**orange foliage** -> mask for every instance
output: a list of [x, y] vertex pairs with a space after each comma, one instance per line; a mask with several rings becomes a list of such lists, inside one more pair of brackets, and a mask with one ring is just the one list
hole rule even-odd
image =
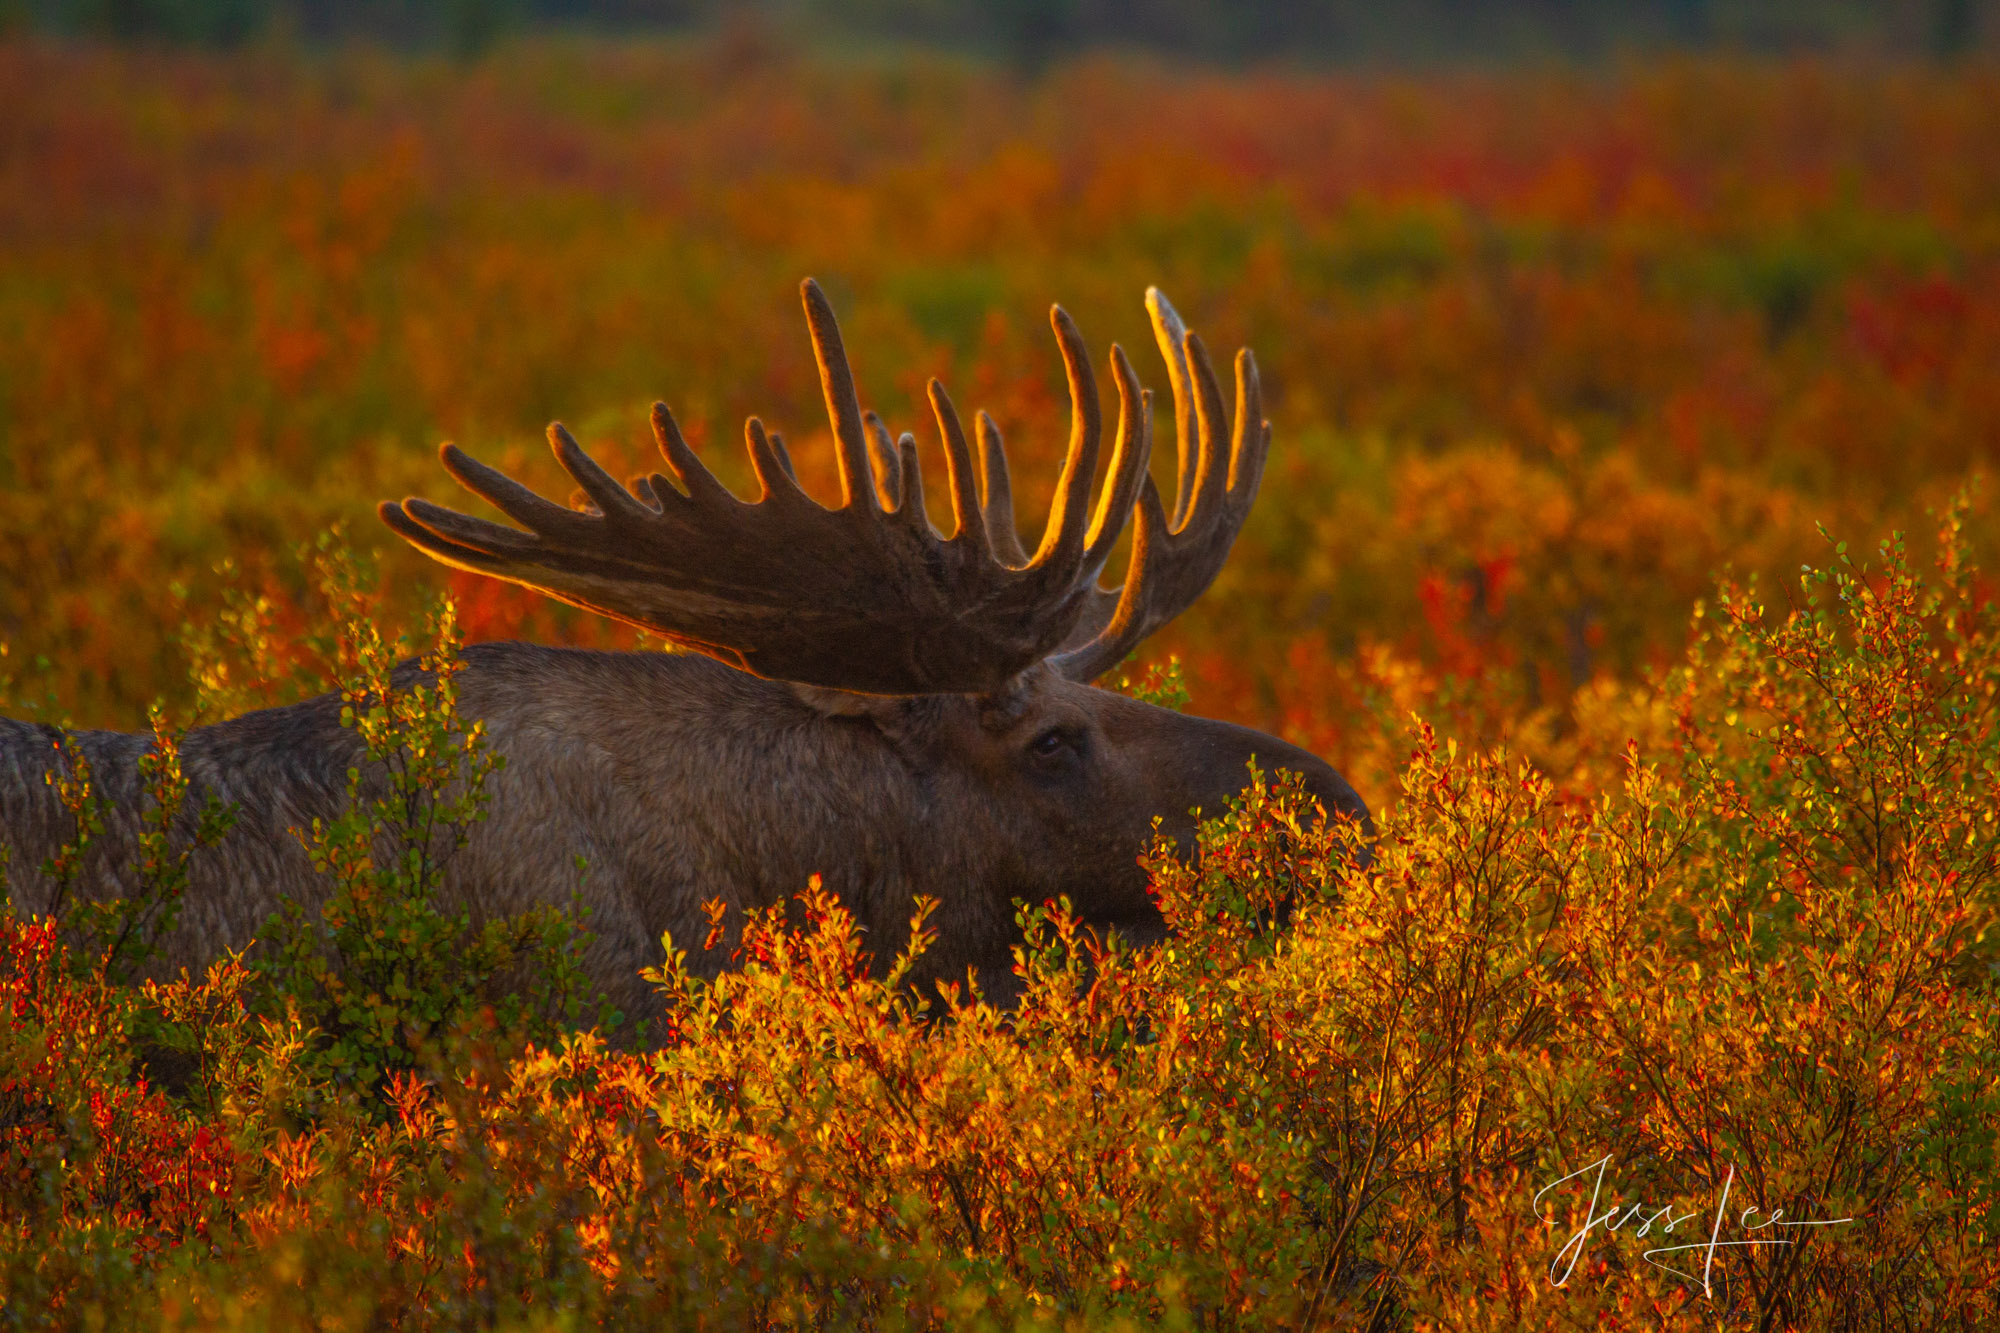
[[[1149, 861], [1175, 939], [1145, 954], [1097, 950], [1058, 905], [1024, 905], [1020, 1009], [900, 990], [824, 894], [746, 928], [740, 970], [700, 983], [670, 951], [658, 975], [663, 1050], [610, 1051], [589, 1031], [535, 1044], [491, 1021], [432, 1035], [368, 1089], [324, 1077], [331, 1033], [236, 962], [135, 992], [64, 952], [52, 925], [0, 918], [0, 1311], [185, 1326], [549, 1323], [551, 1315], [676, 1327], [1990, 1328], [1996, 1306], [1995, 679], [1992, 589], [1969, 570], [1992, 519], [1951, 510], [1928, 584], [1894, 544], [1873, 568], [1792, 575], [1829, 557], [1813, 523], [1868, 539], [1940, 502], [2000, 447], [2000, 100], [1991, 72], [1686, 63], [1585, 75], [1233, 76], [1093, 61], [1027, 84], [956, 65], [843, 68], [772, 49], [536, 45], [456, 71], [370, 53], [199, 56], [0, 45], [0, 675], [88, 721], [133, 725], [156, 694], [238, 709], [321, 688], [341, 646], [286, 547], [386, 495], [447, 493], [429, 450], [446, 435], [562, 494], [534, 432], [556, 414], [615, 465], [645, 467], [644, 404], [663, 396], [725, 479], [746, 413], [789, 427], [806, 486], [832, 493], [816, 380], [789, 293], [811, 271], [838, 299], [865, 393], [896, 425], [932, 373], [1007, 429], [1031, 508], [1061, 446], [1060, 385], [1039, 308], [1060, 296], [1094, 340], [1148, 346], [1137, 296], [1157, 281], [1216, 343], [1257, 349], [1279, 438], [1262, 502], [1216, 588], [1147, 651], [1182, 658], [1196, 708], [1278, 731], [1342, 766], [1380, 815], [1371, 868], [1350, 865], [1347, 839], [1264, 787], [1205, 829], [1198, 858]], [[1734, 1249], [1705, 1283], [1549, 1184], [1605, 1156], [1619, 1201], [1845, 1220], [1796, 1248]], [[467, 635], [637, 647], [636, 633], [395, 551], [373, 610], [391, 639], [427, 589], [448, 587]], [[179, 1054], [171, 1097], [138, 1074]], [[1744, 590], [1780, 570], [1789, 608]]]
[[[1801, 582], [1802, 607], [1773, 625], [1734, 587], [1680, 669], [1654, 690], [1579, 706], [1572, 782], [1562, 786], [1502, 749], [1472, 752], [1416, 722], [1365, 870], [1351, 860], [1355, 829], [1328, 825], [1281, 784], [1259, 786], [1202, 829], [1196, 856], [1145, 858], [1172, 939], [1139, 953], [1086, 937], [1063, 904], [1021, 907], [1020, 1005], [1002, 1014], [959, 987], [926, 998], [900, 984], [930, 936], [921, 900], [903, 954], [880, 968], [847, 912], [814, 882], [792, 913], [753, 914], [731, 972], [702, 981], [675, 940], [655, 972], [665, 1044], [649, 1054], [608, 1050], [592, 1031], [527, 1045], [485, 1016], [359, 1098], [314, 1072], [328, 1042], [293, 1006], [273, 1012], [238, 962], [136, 994], [66, 961], [51, 924], [0, 917], [1, 1298], [88, 1318], [208, 1324], [508, 1322], [556, 1304], [603, 1322], [701, 1327], [1128, 1326], [1623, 1329], [1985, 1328], [2000, 1290], [1993, 1165], [2000, 1134], [2000, 1046], [1993, 1042], [2000, 638], [1951, 513], [1937, 575], [1920, 579], [1894, 544], [1873, 571], [1840, 561]], [[129, 1078], [148, 1031], [195, 1058], [176, 1104]], [[1370, 666], [1383, 708], [1450, 700], [1437, 678], [1375, 653]]]
[[[82, 720], [134, 726], [152, 697], [187, 697], [161, 592], [176, 581], [213, 606], [223, 556], [257, 579], [286, 545], [339, 519], [372, 531], [369, 502], [414, 490], [446, 495], [428, 448], [448, 436], [556, 482], [533, 436], [555, 415], [616, 460], [642, 467], [644, 403], [664, 396], [719, 468], [740, 479], [735, 438], [750, 411], [791, 428], [809, 487], [829, 481], [814, 378], [789, 292], [805, 271], [831, 284], [871, 400], [915, 427], [922, 380], [939, 373], [1008, 429], [1032, 492], [1046, 486], [1060, 441], [1059, 376], [1037, 310], [1060, 296], [1095, 339], [1147, 345], [1137, 295], [1158, 281], [1214, 341], [1258, 350], [1280, 442], [1273, 482], [1225, 586], [1183, 634], [1267, 678], [1302, 639], [1347, 656], [1359, 640], [1465, 665], [1440, 615], [1463, 615], [1468, 644], [1516, 665], [1533, 699], [1559, 707], [1578, 683], [1672, 659], [1691, 603], [1717, 566], [1782, 571], [1815, 549], [1808, 515], [1865, 536], [1911, 520], [2000, 445], [2000, 257], [1994, 249], [2000, 107], [1989, 74], [1683, 63], [1608, 75], [1232, 76], [1092, 61], [1028, 86], [958, 65], [843, 70], [773, 48], [526, 46], [456, 75], [374, 54], [206, 56], [0, 45], [0, 421], [0, 620], [18, 676], [45, 654], [65, 707]], [[476, 632], [619, 644], [622, 634], [460, 583]], [[388, 566], [403, 614], [439, 576], [398, 550]], [[1477, 592], [1495, 560], [1513, 571], [1504, 605]]]

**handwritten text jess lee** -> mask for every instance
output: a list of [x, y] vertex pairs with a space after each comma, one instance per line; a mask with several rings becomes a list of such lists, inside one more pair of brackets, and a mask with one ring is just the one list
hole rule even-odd
[[[1612, 1205], [1599, 1213], [1605, 1171], [1612, 1159], [1610, 1154], [1549, 1184], [1535, 1194], [1533, 1204], [1538, 1217], [1543, 1197], [1580, 1177], [1590, 1176], [1591, 1194], [1584, 1224], [1572, 1233], [1550, 1262], [1549, 1275], [1553, 1287], [1564, 1286], [1584, 1252], [1591, 1234], [1599, 1230], [1610, 1235], [1637, 1221], [1634, 1237], [1646, 1237], [1658, 1223], [1662, 1232], [1672, 1234], [1679, 1225], [1701, 1216], [1694, 1212], [1676, 1215], [1671, 1205], [1654, 1208], [1643, 1202], [1624, 1206]], [[1759, 1238], [1722, 1240], [1735, 1168], [1729, 1167], [1706, 1240], [1647, 1249], [1641, 1256], [1646, 1262], [1662, 1270], [1700, 1283], [1705, 1296], [1712, 1296], [1711, 1279], [1717, 1250], [1795, 1244], [1794, 1239], [1774, 1235]], [[1852, 1218], [1805, 1221], [1785, 1221], [1783, 1209], [1773, 1210], [1764, 1221], [1753, 1224], [1750, 1219], [1763, 1211], [1755, 1206], [1743, 1209], [1736, 1225], [1747, 1234], [1786, 1228], [1838, 1226], [1851, 1222]], [[1703, 1251], [1700, 1276], [1660, 1262], [1657, 1256], [1690, 1252]]]

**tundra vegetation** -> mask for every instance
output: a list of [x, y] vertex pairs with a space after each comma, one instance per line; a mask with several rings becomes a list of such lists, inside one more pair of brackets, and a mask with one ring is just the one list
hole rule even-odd
[[[2, 48], [0, 595], [13, 712], [137, 727], [157, 696], [138, 893], [118, 907], [69, 898], [57, 919], [0, 918], [0, 1311], [22, 1325], [912, 1327], [1991, 1328], [2000, 1296], [1995, 912], [2000, 673], [1985, 492], [1967, 481], [1999, 443], [1999, 107], [1990, 74], [1690, 65], [1605, 79], [1220, 79], [1093, 64], [1024, 85], [950, 67], [842, 72], [770, 52], [521, 48], [465, 73], [374, 56], [210, 58]], [[675, 939], [649, 978], [658, 1051], [613, 1050], [577, 959], [590, 921], [556, 910], [473, 925], [430, 906], [426, 860], [376, 856], [384, 844], [440, 845], [480, 816], [485, 743], [452, 689], [462, 638], [632, 645], [633, 634], [473, 580], [425, 611], [426, 567], [290, 537], [432, 481], [425, 440], [511, 438], [580, 401], [605, 407], [579, 434], [614, 457], [631, 407], [696, 366], [713, 401], [681, 413], [696, 450], [750, 410], [808, 403], [817, 388], [774, 293], [807, 268], [850, 287], [878, 403], [949, 369], [1008, 425], [1056, 416], [1034, 306], [1061, 290], [1085, 324], [1139, 345], [1130, 296], [1157, 280], [1218, 336], [1258, 346], [1277, 438], [1263, 503], [1216, 590], [1127, 670], [1130, 690], [1266, 727], [1339, 763], [1378, 813], [1365, 874], [1283, 784], [1261, 784], [1199, 826], [1196, 858], [1146, 857], [1169, 943], [1102, 952], [1063, 902], [1022, 904], [1017, 1006], [906, 986], [931, 938], [922, 912], [899, 941], [870, 936], [821, 888], [739, 927], [736, 970], [707, 976], [702, 939]], [[196, 843], [227, 836], [230, 810], [191, 808], [175, 751], [184, 723], [333, 688], [365, 746], [411, 757], [405, 791], [300, 832], [331, 887], [323, 906], [273, 923], [278, 955], [145, 982], [145, 942], [178, 911]], [[35, 873], [62, 882], [102, 823], [88, 772], [57, 776], [76, 834]], [[1726, 1188], [1725, 1243], [1783, 1209], [1796, 1243], [1645, 1257], [1707, 1236]], [[1604, 1159], [1615, 1230], [1559, 1179]], [[433, 663], [423, 692], [384, 687], [408, 654]]]

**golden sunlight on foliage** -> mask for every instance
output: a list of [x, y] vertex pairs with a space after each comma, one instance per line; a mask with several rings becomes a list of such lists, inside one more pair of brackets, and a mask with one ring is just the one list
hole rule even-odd
[[[2000, 1285], [1992, 1171], [2000, 1104], [1994, 998], [2000, 629], [1967, 561], [1952, 512], [1938, 574], [1924, 580], [1890, 544], [1877, 565], [1808, 572], [1801, 607], [1769, 626], [1748, 594], [1727, 589], [1686, 662], [1645, 698], [1667, 721], [1641, 745], [1615, 708], [1582, 711], [1587, 748], [1621, 757], [1561, 786], [1505, 751], [1468, 752], [1421, 723], [1368, 869], [1353, 869], [1349, 828], [1326, 826], [1284, 784], [1262, 785], [1204, 828], [1191, 863], [1159, 851], [1148, 864], [1175, 938], [1151, 951], [1099, 950], [1060, 904], [1023, 909], [1022, 1000], [1009, 1014], [949, 986], [928, 997], [900, 981], [930, 937], [920, 908], [903, 958], [874, 975], [851, 917], [817, 886], [741, 934], [742, 970], [701, 981], [667, 940], [654, 1054], [612, 1051], [587, 1030], [524, 1045], [485, 1010], [426, 1040], [371, 1093], [294, 992], [257, 992], [240, 962], [169, 987], [123, 988], [57, 943], [51, 922], [5, 922], [5, 1273], [9, 1306], [191, 1325], [344, 1327], [405, 1320], [540, 1325], [552, 1300], [609, 1322], [694, 1327], [1237, 1327], [1594, 1328], [1880, 1328], [1883, 1311], [1924, 1312], [1923, 1327], [1983, 1328]], [[132, 1072], [158, 1046], [184, 1053], [183, 1089], [170, 1100]]]
[[[29, 1327], [918, 1329], [1982, 1330], [2000, 1327], [2000, 727], [1988, 467], [2000, 437], [2000, 93], [1993, 71], [1675, 63], [1605, 75], [1227, 76], [1101, 61], [1025, 81], [950, 63], [842, 67], [776, 51], [525, 43], [464, 69], [376, 53], [189, 55], [0, 44], [0, 701], [12, 713], [153, 730], [143, 894], [31, 920], [0, 909], [0, 1321]], [[646, 464], [645, 405], [662, 396], [720, 477], [745, 482], [734, 441], [749, 412], [789, 426], [804, 486], [833, 492], [814, 367], [789, 298], [809, 272], [840, 302], [864, 395], [901, 429], [933, 373], [1002, 423], [1030, 490], [1053, 477], [1064, 389], [1040, 316], [1058, 298], [1099, 347], [1118, 337], [1158, 385], [1140, 294], [1156, 282], [1220, 345], [1256, 349], [1278, 443], [1232, 565], [1120, 688], [1279, 733], [1340, 766], [1378, 814], [1373, 831], [1329, 824], [1280, 778], [1143, 862], [1174, 935], [1152, 950], [1099, 947], [1061, 902], [1020, 904], [1019, 1006], [902, 980], [931, 937], [921, 909], [905, 943], [871, 939], [816, 881], [785, 911], [664, 943], [644, 1045], [614, 1046], [619, 1019], [578, 981], [582, 914], [544, 909], [478, 923], [432, 909], [430, 848], [463, 840], [495, 760], [452, 688], [461, 639], [636, 646], [631, 630], [389, 550], [374, 574], [375, 499], [444, 491], [432, 448], [451, 437], [550, 494], [568, 493], [533, 434], [556, 415], [613, 468]], [[135, 962], [186, 884], [175, 727], [336, 688], [372, 757], [404, 756], [395, 797], [300, 833], [337, 893], [201, 975], [139, 982]], [[85, 765], [58, 748], [57, 793], [78, 834], [44, 872], [66, 886], [102, 819]], [[431, 685], [392, 688], [397, 654], [424, 654]], [[227, 834], [226, 808], [184, 820], [196, 843]], [[689, 959], [728, 946], [741, 967], [712, 978]]]
[[[1222, 584], [1173, 636], [1208, 709], [1283, 729], [1288, 654], [1380, 644], [1434, 663], [1497, 654], [1518, 668], [1515, 706], [1564, 708], [1578, 684], [1675, 660], [1689, 609], [1719, 565], [1780, 574], [1817, 555], [1816, 521], [1867, 542], [1922, 519], [2000, 444], [1999, 96], [1990, 75], [1678, 64], [1613, 76], [1240, 77], [1093, 62], [1029, 85], [951, 64], [846, 69], [770, 52], [528, 45], [465, 72], [373, 54], [193, 56], [0, 46], [0, 621], [18, 688], [91, 725], [137, 726], [154, 697], [189, 701], [171, 587], [205, 625], [231, 582], [265, 593], [274, 625], [298, 627], [284, 549], [337, 520], [373, 532], [372, 502], [417, 491], [448, 499], [430, 452], [441, 437], [565, 494], [537, 434], [558, 416], [615, 469], [646, 463], [645, 405], [664, 397], [710, 464], [741, 484], [739, 431], [750, 412], [794, 431], [807, 487], [832, 488], [812, 364], [791, 299], [800, 276], [817, 273], [842, 311], [864, 392], [897, 426], [921, 427], [925, 377], [995, 414], [1031, 487], [1053, 476], [1062, 381], [1041, 314], [1059, 298], [1098, 348], [1118, 337], [1159, 384], [1139, 296], [1157, 282], [1216, 346], [1257, 350], [1277, 437], [1267, 494]], [[469, 579], [455, 586], [468, 636], [622, 643], [622, 632], [509, 588]], [[437, 574], [400, 549], [388, 556], [394, 607], [410, 624]]]

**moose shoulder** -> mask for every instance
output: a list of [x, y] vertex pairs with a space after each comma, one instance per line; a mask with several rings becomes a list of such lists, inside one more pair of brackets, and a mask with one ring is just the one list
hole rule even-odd
[[[973, 967], [990, 994], [1009, 991], [1014, 900], [1068, 896], [1088, 921], [1144, 941], [1161, 931], [1136, 860], [1156, 825], [1186, 843], [1195, 809], [1217, 810], [1244, 784], [1247, 764], [1296, 771], [1328, 811], [1367, 818], [1352, 788], [1317, 757], [1249, 728], [1176, 714], [1088, 684], [1208, 587], [1254, 499], [1269, 440], [1252, 359], [1239, 353], [1232, 415], [1201, 346], [1156, 291], [1147, 296], [1176, 404], [1179, 475], [1171, 518], [1148, 473], [1152, 400], [1114, 347], [1120, 423], [1100, 483], [1098, 390], [1068, 316], [1052, 313], [1073, 397], [1071, 442], [1044, 535], [1032, 557], [1018, 543], [1002, 441], [982, 412], [971, 444], [943, 388], [929, 386], [954, 514], [948, 537], [926, 515], [916, 441], [861, 410], [831, 310], [813, 282], [802, 289], [837, 449], [843, 504], [827, 510], [800, 491], [782, 440], [752, 418], [745, 435], [762, 496], [745, 504], [712, 478], [659, 405], [653, 422], [669, 472], [620, 486], [554, 425], [551, 445], [591, 504], [580, 511], [552, 503], [446, 445], [445, 468], [521, 526], [501, 526], [416, 499], [382, 506], [384, 521], [427, 554], [650, 629], [692, 652], [602, 654], [510, 643], [469, 647], [458, 682], [460, 711], [483, 720], [506, 765], [489, 783], [488, 816], [447, 869], [447, 889], [483, 914], [567, 901], [580, 882], [596, 936], [587, 971], [628, 1014], [645, 1012], [639, 969], [657, 961], [660, 934], [699, 941], [711, 898], [738, 909], [781, 904], [818, 873], [890, 954], [920, 893], [939, 899], [929, 974], [957, 978]], [[239, 808], [230, 837], [196, 854], [181, 915], [160, 956], [173, 969], [246, 946], [285, 897], [313, 903], [323, 891], [294, 830], [338, 811], [361, 747], [330, 696], [190, 731], [182, 755], [196, 801], [213, 794]], [[16, 910], [42, 910], [54, 891], [37, 868], [74, 830], [47, 782], [52, 733], [0, 719], [0, 829], [10, 844]], [[100, 896], [131, 889], [148, 737], [97, 732], [74, 737], [108, 806], [83, 889]], [[1097, 579], [1129, 518], [1134, 546], [1123, 586], [1105, 591]]]

